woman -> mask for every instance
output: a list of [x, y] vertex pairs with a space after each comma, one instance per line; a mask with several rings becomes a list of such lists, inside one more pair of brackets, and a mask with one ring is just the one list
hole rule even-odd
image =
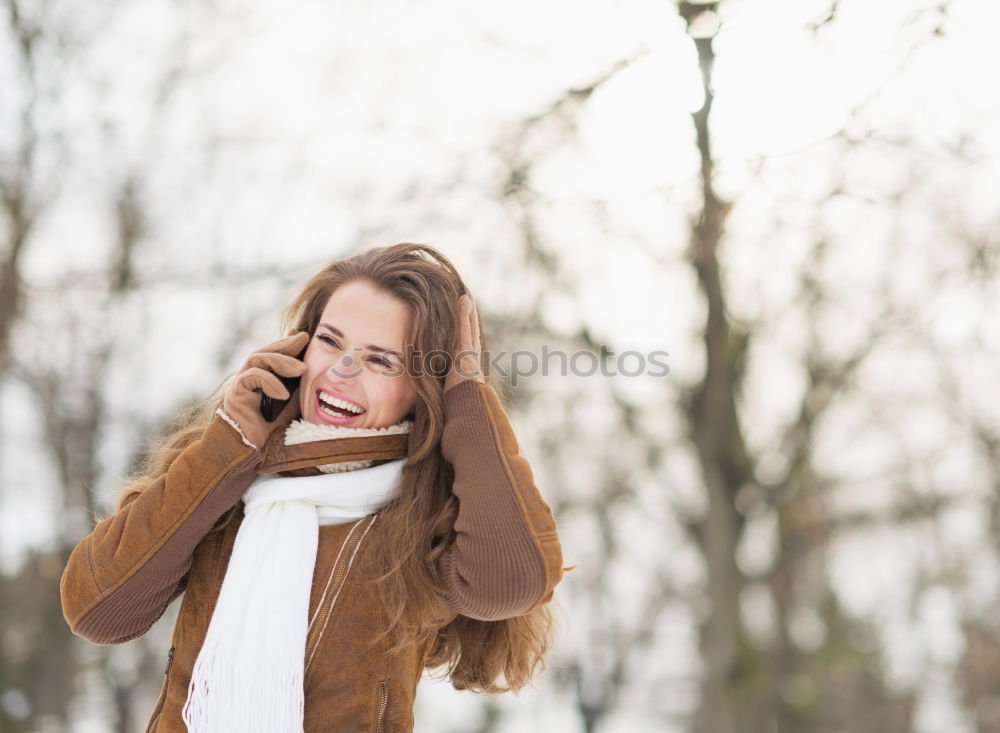
[[[374, 249], [328, 265], [311, 278], [283, 314], [286, 337], [250, 355], [220, 401], [208, 400], [150, 456], [145, 472], [126, 489], [114, 514], [103, 520], [74, 549], [61, 580], [62, 610], [73, 632], [97, 644], [119, 644], [143, 635], [183, 591], [162, 688], [147, 731], [268, 731], [411, 731], [415, 689], [423, 670], [441, 668], [456, 688], [490, 692], [522, 688], [542, 666], [551, 638], [550, 600], [564, 570], [553, 514], [537, 489], [494, 387], [484, 378], [486, 345], [469, 292], [447, 257], [425, 245], [401, 244]], [[272, 423], [263, 413], [277, 411]]]

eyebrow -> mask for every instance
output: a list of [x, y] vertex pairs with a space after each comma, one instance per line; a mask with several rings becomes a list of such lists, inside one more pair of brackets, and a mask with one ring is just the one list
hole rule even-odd
[[[402, 352], [366, 343], [365, 348], [373, 351], [391, 354], [399, 357], [403, 356]], [[319, 326], [324, 327], [343, 340], [345, 335], [337, 328], [329, 324], [320, 322]]]

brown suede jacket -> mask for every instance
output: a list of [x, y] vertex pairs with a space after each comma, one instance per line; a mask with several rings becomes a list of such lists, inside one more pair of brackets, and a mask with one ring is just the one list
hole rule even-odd
[[[146, 730], [167, 733], [187, 731], [181, 716], [193, 667], [206, 634], [242, 516], [224, 525], [220, 520], [237, 503], [257, 474], [294, 471], [340, 460], [386, 460], [405, 445], [406, 435], [385, 436], [385, 452], [365, 442], [365, 453], [356, 439], [336, 439], [284, 446], [282, 427], [274, 431], [263, 451], [254, 450], [218, 413], [200, 439], [185, 448], [162, 476], [113, 515], [100, 522], [73, 550], [60, 582], [63, 614], [74, 633], [96, 644], [118, 644], [143, 636], [178, 595], [184, 594], [172, 638], [162, 688]], [[461, 503], [455, 525], [457, 538], [439, 562], [450, 611], [477, 619], [496, 620], [521, 615], [550, 600], [562, 574], [562, 553], [552, 512], [538, 491], [498, 397], [492, 386], [466, 379], [444, 393], [445, 425], [441, 441], [442, 454], [455, 470], [453, 490]], [[310, 623], [305, 650], [305, 733], [374, 731], [399, 733], [413, 731], [412, 708], [428, 645], [389, 660], [367, 648], [385, 613], [353, 561], [379, 538], [378, 513], [351, 524], [321, 526], [309, 610]]]

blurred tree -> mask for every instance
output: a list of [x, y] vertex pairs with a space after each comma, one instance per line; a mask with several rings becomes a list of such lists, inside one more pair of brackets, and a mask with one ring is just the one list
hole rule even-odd
[[[94, 152], [74, 146], [71, 141], [94, 132], [64, 109], [67, 86], [98, 99], [106, 90], [97, 76], [73, 75], [90, 65], [102, 24], [114, 18], [116, 3], [91, 5], [88, 23], [73, 23], [78, 12], [71, 7], [8, 0], [4, 43], [14, 50], [18, 63], [7, 90], [21, 105], [4, 111], [12, 118], [0, 168], [5, 240], [0, 263], [0, 378], [26, 386], [33, 397], [42, 428], [43, 448], [53, 468], [58, 492], [53, 509], [59, 520], [55, 548], [49, 551], [31, 550], [15, 574], [0, 578], [0, 614], [3, 618], [3, 656], [0, 660], [0, 731], [74, 730], [73, 702], [81, 691], [110, 700], [109, 730], [130, 732], [147, 711], [135, 707], [145, 701], [161, 667], [162, 641], [143, 638], [123, 648], [100, 648], [98, 653], [70, 633], [59, 604], [59, 581], [69, 553], [102, 510], [93, 491], [99, 480], [101, 443], [114, 386], [107, 377], [124, 335], [111, 326], [113, 312], [127, 308], [138, 286], [134, 262], [146, 236], [143, 178], [151, 172], [148, 160], [117, 157], [114, 123], [106, 119], [105, 134], [109, 211], [112, 233], [107, 266], [52, 275], [49, 283], [27, 282], [21, 266], [35, 239], [35, 223], [62, 204], [64, 178]], [[184, 58], [174, 56], [162, 69], [149, 136], [155, 137], [159, 116], [184, 77]], [[84, 682], [90, 669], [99, 669], [105, 695]], [[39, 483], [21, 473], [21, 489], [33, 491]], [[16, 349], [11, 347], [15, 326], [23, 332]], [[93, 83], [91, 88], [79, 87], [80, 78]]]
[[[748, 442], [745, 429], [747, 375], [760, 369], [786, 320], [777, 310], [758, 308], [758, 316], [739, 315], [723, 250], [750, 247], [748, 229], [728, 233], [729, 216], [743, 213], [739, 199], [726, 200], [717, 188], [718, 162], [713, 147], [715, 40], [723, 27], [724, 1], [679, 2], [676, 7], [696, 52], [704, 101], [692, 114], [699, 167], [697, 205], [688, 209], [691, 225], [686, 263], [694, 273], [705, 308], [700, 332], [705, 367], [699, 379], [681, 386], [677, 401], [687, 422], [685, 444], [668, 444], [646, 411], [617, 391], [613, 380], [589, 379], [587, 387], [566, 397], [559, 441], [543, 443], [547, 472], [562, 500], [557, 511], [568, 534], [579, 524], [594, 563], [566, 581], [575, 611], [572, 623], [587, 628], [571, 635], [555, 679], [575, 693], [583, 730], [591, 733], [638, 697], [635, 688], [653, 683], [642, 657], [679, 599], [698, 624], [701, 676], [699, 701], [686, 720], [683, 710], [648, 707], [676, 725], [707, 733], [745, 731], [801, 732], [834, 730], [909, 731], [915, 725], [918, 684], [905, 687], [889, 677], [881, 633], [874, 619], [858, 617], [842, 604], [830, 578], [829, 556], [844, 537], [871, 529], [938, 522], [954, 503], [945, 493], [905, 490], [884, 510], [838, 510], [832, 494], [849, 496], [854, 480], [847, 464], [831, 470], [817, 461], [825, 444], [817, 433], [872, 386], [863, 375], [921, 323], [923, 304], [898, 296], [900, 271], [891, 257], [865, 267], [877, 284], [875, 307], [851, 325], [850, 349], [830, 348], [832, 313], [854, 308], [837, 280], [834, 249], [846, 240], [843, 225], [826, 210], [847, 200], [915, 212], [926, 206], [924, 182], [917, 176], [877, 199], [852, 151], [863, 150], [900, 166], [929, 154], [918, 139], [880, 130], [873, 108], [922, 48], [943, 34], [950, 3], [927, 4], [900, 30], [902, 58], [826, 142], [831, 183], [826, 195], [801, 199], [811, 230], [789, 227], [775, 211], [772, 237], [790, 232], [807, 246], [804, 258], [787, 251], [781, 274], [791, 272], [793, 293], [784, 306], [795, 313], [797, 369], [805, 376], [791, 418], [768, 443]], [[541, 113], [526, 119], [498, 149], [508, 172], [500, 188], [522, 230], [525, 263], [542, 271], [549, 297], [569, 298], [591, 284], [575, 281], [557, 239], [547, 237], [545, 184], [536, 172], [554, 152], [573, 144], [578, 119], [595, 90], [615, 78], [623, 64], [586, 87], [571, 89]], [[666, 522], [659, 569], [643, 566], [626, 537], [636, 526], [623, 520], [633, 512], [656, 513], [637, 486], [643, 480], [633, 458], [644, 453], [668, 483], [671, 457], [689, 447], [696, 455], [706, 499], [703, 509], [681, 507], [670, 488], [661, 499], [688, 533], [702, 561], [705, 585], [697, 592], [671, 578], [677, 543]], [[571, 452], [573, 443], [589, 445], [578, 406], [589, 399], [601, 405], [613, 437], [608, 451]], [[764, 532], [771, 550], [767, 567], [749, 569], [741, 557], [753, 531]], [[576, 335], [546, 334], [569, 345], [603, 355], [608, 348], [584, 322]], [[559, 477], [568, 465], [582, 461], [599, 488], [591, 495]], [[616, 575], [628, 563], [641, 598], [623, 603]], [[832, 1], [810, 29], [816, 34], [837, 21], [844, 4]], [[996, 259], [996, 241], [973, 234], [979, 264]], [[888, 485], [907, 485], [908, 466], [878, 477]], [[961, 146], [945, 152], [958, 170], [971, 162]], [[666, 271], [682, 265], [640, 242]], [[766, 157], [743, 190], [763, 185]], [[873, 414], [871, 429], [892, 431], [892, 421]], [[600, 201], [588, 213], [615, 236], [615, 222], [599, 221]], [[892, 591], [919, 599], [925, 583]], [[660, 677], [656, 681], [682, 691], [689, 681]], [[655, 413], [671, 402], [670, 386], [665, 384], [663, 401], [648, 406]], [[989, 667], [969, 660], [963, 680]], [[542, 294], [533, 313], [544, 323]], [[954, 247], [963, 248], [971, 237], [956, 235]]]
[[[424, 231], [425, 221], [462, 202], [454, 237], [464, 242], [469, 224], [500, 213], [518, 226], [520, 248], [498, 248], [496, 231], [482, 234], [481, 251], [508, 256], [509, 273], [476, 261], [504, 291], [483, 314], [495, 348], [553, 346], [595, 354], [601, 366], [615, 366], [616, 333], [587, 306], [593, 292], [609, 303], [636, 295], [607, 289], [601, 278], [613, 259], [633, 255], [669, 289], [686, 282], [696, 306], [686, 325], [698, 341], [672, 379], [648, 379], [643, 393], [615, 378], [525, 380], [510, 391], [520, 439], [557, 511], [572, 571], [557, 596], [567, 613], [549, 679], [573, 703], [583, 731], [666, 728], [710, 733], [916, 730], [922, 701], [942, 691], [915, 613], [937, 586], [959, 600], [964, 646], [947, 675], [958, 687], [955, 701], [983, 733], [998, 730], [995, 660], [1000, 632], [988, 616], [997, 599], [998, 552], [1000, 433], [982, 387], [996, 371], [996, 354], [974, 355], [987, 340], [976, 327], [949, 342], [934, 326], [950, 295], [962, 304], [958, 318], [991, 322], [999, 253], [995, 211], [964, 184], [975, 172], [979, 119], [956, 133], [929, 132], [920, 102], [896, 118], [879, 105], [883, 98], [919, 96], [901, 81], [919, 49], [948, 36], [948, 3], [926, 2], [877, 41], [896, 66], [868, 69], [861, 100], [826, 137], [799, 150], [740, 161], [717, 152], [718, 110], [734, 87], [716, 86], [716, 62], [749, 63], [746, 46], [716, 42], [762, 6], [728, 0], [676, 3], [677, 32], [691, 48], [689, 73], [700, 73], [701, 100], [691, 117], [695, 178], [657, 189], [659, 214], [685, 222], [686, 250], [674, 255], [670, 228], [641, 227], [581, 183], [583, 205], [573, 210], [547, 176], [569, 150], [586, 156], [579, 127], [604, 92], [649, 58], [642, 51], [567, 89], [501, 135], [495, 151], [500, 177], [482, 201], [468, 193], [494, 170], [472, 154], [461, 174], [432, 186], [406, 185], [391, 206], [378, 178], [351, 183], [344, 200], [390, 226], [372, 227], [360, 214], [355, 221], [358, 247], [400, 231]], [[212, 210], [212, 223], [190, 231], [202, 260], [187, 262], [170, 226], [195, 220], [187, 206], [160, 203], [171, 183], [150, 182], [172, 149], [163, 139], [192, 107], [172, 106], [192, 77], [197, 47], [223, 54], [200, 13], [223, 12], [213, 4], [169, 3], [164, 55], [149, 54], [150, 88], [129, 100], [141, 121], [101, 118], [82, 155], [70, 142], [91, 128], [52, 129], [53, 122], [83, 124], [59, 106], [68, 68], [87, 69], [86, 38], [101, 38], [124, 5], [97, 3], [85, 14], [67, 4], [8, 1], [4, 43], [17, 63], [8, 80], [0, 164], [0, 381], [28, 389], [56, 494], [51, 510], [59, 519], [57, 548], [28, 553], [17, 571], [0, 579], [0, 730], [72, 730], [73, 710], [105, 706], [108, 730], [134, 730], [159, 687], [170, 614], [146, 637], [119, 648], [95, 648], [71, 638], [59, 613], [56, 571], [100, 510], [94, 487], [119, 483], [123, 442], [134, 461], [159, 416], [144, 408], [149, 394], [114, 401], [154, 335], [120, 325], [181, 288], [191, 298], [225, 288], [231, 309], [210, 356], [222, 370], [275, 300], [248, 296], [247, 283], [299, 281], [302, 271], [253, 260], [240, 228], [229, 230], [240, 246], [216, 267], [205, 244], [233, 218]], [[97, 168], [85, 185], [99, 190], [102, 248], [41, 278], [25, 279], [27, 256], [63, 233], [38, 233], [70, 171]], [[806, 29], [844, 55], [856, 53], [858, 28], [877, 27], [875, 5], [835, 0], [811, 4]], [[242, 144], [222, 193], [236, 198], [255, 174], [253, 142], [205, 129], [205, 154], [225, 163], [224, 145]], [[869, 579], [883, 553], [904, 566], [865, 614], [847, 591]], [[511, 700], [484, 700], [479, 733], [503, 729]], [[953, 444], [966, 466], [983, 465], [981, 491], [967, 475], [940, 471]], [[846, 575], [836, 561], [859, 537], [874, 548]], [[7, 420], [2, 449], [5, 467], [25, 452], [8, 437], [23, 429]], [[26, 472], [6, 470], [5, 494], [37, 488]], [[104, 110], [103, 83], [85, 74], [73, 77]], [[977, 527], [969, 512], [989, 524], [964, 545], [946, 526]], [[945, 438], [927, 439], [928, 414], [949, 416]], [[660, 318], [684, 319], [680, 289]], [[768, 5], [775, 21], [805, 4]], [[663, 75], [639, 98], [665, 97]], [[595, 243], [604, 247], [599, 268], [587, 270]], [[288, 164], [299, 177], [311, 150]], [[275, 232], [287, 234], [290, 220], [275, 216]], [[900, 637], [913, 657], [899, 665]]]
[[40, 209], [39, 173], [37, 166], [37, 151], [40, 143], [36, 117], [39, 101], [38, 78], [38, 61], [39, 27], [31, 20], [23, 17], [17, 0], [8, 0], [6, 10], [5, 36], [16, 51], [14, 56], [18, 65], [24, 94], [20, 108], [9, 123], [13, 125], [15, 143], [10, 150], [4, 150], [4, 162], [0, 170], [0, 204], [5, 226], [5, 239], [0, 257], [0, 374], [4, 373], [8, 358], [10, 332], [23, 306], [23, 287], [20, 264]]
[[[6, 375], [11, 364], [10, 347], [12, 330], [23, 312], [25, 287], [22, 275], [22, 262], [30, 246], [33, 229], [44, 209], [52, 204], [53, 177], [40, 163], [39, 150], [54, 141], [39, 119], [59, 88], [47, 85], [42, 77], [46, 57], [50, 52], [36, 8], [26, 8], [16, 0], [5, 3], [3, 35], [16, 65], [16, 83], [4, 92], [19, 101], [6, 110], [4, 115], [10, 139], [0, 154], [0, 212], [4, 235], [0, 251], [0, 380]], [[0, 730], [14, 732], [34, 730], [44, 721], [56, 721], [60, 730], [67, 725], [66, 707], [73, 694], [72, 640], [58, 606], [53, 603], [53, 592], [58, 598], [58, 583], [64, 557], [59, 553], [32, 553], [14, 577], [0, 576], [0, 610], [3, 653], [0, 657]]]

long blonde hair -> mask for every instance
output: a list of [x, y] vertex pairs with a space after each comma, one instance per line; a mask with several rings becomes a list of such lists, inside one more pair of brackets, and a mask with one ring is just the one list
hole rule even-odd
[[[402, 474], [403, 491], [381, 511], [379, 541], [371, 545], [367, 562], [389, 622], [380, 635], [391, 638], [390, 654], [412, 645], [430, 642], [425, 667], [442, 670], [455, 688], [494, 693], [524, 687], [544, 666], [552, 635], [552, 615], [546, 604], [522, 616], [496, 621], [482, 621], [460, 615], [441, 626], [450, 617], [444, 604], [444, 590], [436, 571], [436, 561], [452, 542], [458, 501], [451, 491], [453, 470], [441, 454], [440, 441], [444, 425], [442, 398], [447, 367], [429, 371], [426, 365], [414, 363], [415, 355], [455, 354], [459, 346], [455, 325], [458, 298], [469, 291], [454, 266], [439, 250], [425, 244], [404, 243], [371, 249], [328, 264], [311, 277], [283, 312], [281, 325], [285, 334], [301, 330], [314, 334], [331, 293], [345, 283], [362, 280], [407, 304], [411, 318], [406, 334], [407, 356], [416, 394], [408, 458]], [[204, 432], [220, 400], [213, 397], [189, 409], [148, 456], [142, 472], [127, 487], [119, 503], [119, 509], [166, 471], [173, 459]], [[499, 380], [488, 371], [486, 338], [480, 322], [481, 371], [500, 394]], [[238, 503], [212, 529], [219, 530], [235, 518]]]

